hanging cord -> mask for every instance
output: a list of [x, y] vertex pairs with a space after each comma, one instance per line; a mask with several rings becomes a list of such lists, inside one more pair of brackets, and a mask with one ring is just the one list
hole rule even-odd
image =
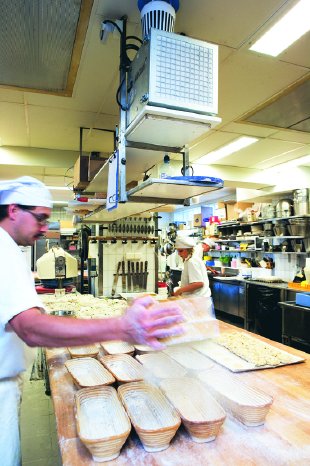
[[143, 44], [143, 39], [142, 41], [139, 37], [135, 36], [127, 36], [126, 40], [133, 39], [138, 41], [139, 42], [141, 43], [139, 44]]
[[138, 51], [139, 49], [139, 47], [137, 45], [133, 44], [127, 44], [126, 46], [126, 50], [134, 50]]
[[116, 95], [116, 99], [118, 106], [122, 109], [120, 110], [127, 111], [128, 109], [128, 105], [125, 106], [127, 107], [122, 106], [120, 99], [120, 92], [125, 80], [125, 77], [120, 84], [117, 90]]
[[[126, 79], [132, 61], [128, 56], [127, 51], [130, 50], [134, 50], [138, 52], [140, 47], [135, 44], [129, 43], [131, 44], [126, 44], [125, 49], [125, 53], [121, 58], [121, 63], [120, 67], [124, 67], [126, 74]], [[117, 90], [116, 95], [116, 100], [118, 105], [123, 111], [127, 111], [129, 109], [129, 105], [124, 106], [121, 104], [120, 97], [120, 92], [125, 80], [125, 77], [120, 84]], [[129, 36], [125, 38], [126, 43], [128, 39], [135, 39], [141, 42], [141, 44], [143, 43], [140, 39], [135, 36]]]
[[[73, 184], [74, 182], [73, 177], [68, 175], [69, 170], [73, 170], [74, 166], [70, 166], [66, 171], [64, 175], [64, 183], [66, 187], [73, 191]], [[67, 178], [73, 180], [67, 183]]]
[[120, 93], [125, 81], [127, 78], [127, 74], [129, 70], [132, 61], [128, 56], [127, 51], [132, 50], [139, 52], [139, 46], [135, 44], [131, 43], [127, 43], [128, 40], [135, 40], [142, 44], [144, 43], [139, 37], [132, 35], [125, 37], [125, 31], [122, 31], [116, 22], [111, 20], [104, 20], [103, 23], [112, 25], [116, 28], [119, 33], [121, 37], [121, 41], [123, 42], [123, 47], [121, 48], [120, 65], [120, 69], [125, 70], [126, 76], [121, 82], [117, 90], [116, 95], [116, 101], [118, 105], [123, 111], [127, 111], [129, 107], [128, 104], [126, 106], [122, 105], [120, 97]]

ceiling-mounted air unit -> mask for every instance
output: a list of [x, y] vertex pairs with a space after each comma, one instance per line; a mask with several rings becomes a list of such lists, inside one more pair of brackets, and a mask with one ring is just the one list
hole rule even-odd
[[140, 48], [131, 65], [128, 78], [128, 101], [126, 137], [128, 141], [141, 142], [179, 147], [192, 141], [219, 123], [221, 119], [217, 117], [218, 107], [218, 46], [180, 35], [152, 28], [148, 38]]
[[[106, 214], [110, 220], [136, 214], [143, 204], [143, 211], [159, 209], [164, 205], [190, 205], [191, 198], [223, 188], [223, 180], [211, 177], [191, 176], [188, 144], [222, 121], [217, 115], [218, 107], [218, 49], [216, 45], [173, 33], [175, 13], [179, 6], [179, 0], [138, 0], [138, 5], [141, 12], [144, 40], [139, 49], [135, 45], [125, 43], [128, 38], [139, 40], [136, 36], [126, 36], [126, 17], [122, 18], [123, 27], [118, 27], [114, 21], [104, 20], [103, 24], [113, 24], [121, 35], [120, 48], [120, 83], [117, 93], [117, 100], [120, 107], [120, 120], [115, 155], [117, 152], [118, 172], [113, 174], [109, 163], [109, 180], [113, 186], [113, 196], [106, 196], [117, 199]], [[170, 152], [182, 155], [182, 176], [166, 178], [150, 178], [132, 188], [127, 187], [129, 167], [134, 157], [144, 159], [147, 151], [156, 163], [159, 159], [153, 152]], [[97, 182], [101, 182], [102, 169], [88, 188], [92, 190]], [[138, 50], [131, 63], [127, 55], [129, 49]], [[102, 220], [99, 210], [92, 215], [93, 220]]]

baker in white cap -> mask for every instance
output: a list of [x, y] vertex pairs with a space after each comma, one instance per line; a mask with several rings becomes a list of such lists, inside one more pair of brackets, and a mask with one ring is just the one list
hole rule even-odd
[[[210, 250], [215, 248], [216, 243], [210, 238], [204, 238], [196, 247], [195, 251], [199, 256], [203, 258], [203, 256], [209, 252]], [[209, 266], [205, 266], [207, 267], [205, 268], [213, 274], [218, 274], [218, 272], [216, 270]]]
[[[40, 299], [36, 292], [32, 275], [19, 245], [30, 246], [48, 230], [48, 220], [52, 211], [52, 198], [44, 184], [32, 177], [22, 177], [15, 180], [0, 182], [0, 255], [1, 259], [0, 278], [0, 404], [0, 452], [1, 464], [8, 466], [19, 466], [21, 462], [19, 426], [19, 416], [22, 381], [22, 375], [29, 364], [27, 357], [29, 347], [61, 347], [86, 345], [106, 340], [121, 340], [146, 344], [160, 349], [164, 347], [158, 339], [182, 333], [183, 329], [177, 324], [183, 320], [180, 309], [174, 302], [156, 307], [153, 298], [148, 296], [135, 300], [122, 317], [102, 319], [72, 319], [47, 315]], [[152, 309], [146, 309], [153, 304]]]
[[177, 237], [176, 239], [175, 248], [182, 259], [184, 263], [184, 268], [181, 277], [181, 287], [174, 292], [174, 296], [205, 296], [212, 304], [211, 291], [209, 285], [209, 281], [205, 265], [201, 257], [194, 253], [195, 249], [195, 241], [189, 237]]
[[204, 253], [211, 251], [209, 250], [215, 247], [215, 242], [210, 238], [204, 238], [201, 242], [202, 248]]

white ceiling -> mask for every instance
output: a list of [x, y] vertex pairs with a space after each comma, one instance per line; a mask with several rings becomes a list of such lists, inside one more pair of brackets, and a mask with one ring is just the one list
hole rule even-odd
[[[199, 157], [243, 135], [259, 137], [259, 142], [219, 161], [210, 171], [222, 176], [227, 186], [243, 186], [261, 188], [277, 183], [264, 177], [264, 170], [281, 163], [310, 154], [310, 133], [242, 122], [244, 116], [255, 111], [267, 102], [285, 94], [292, 86], [309, 79], [310, 57], [310, 33], [308, 33], [276, 58], [265, 56], [249, 51], [249, 46], [274, 19], [295, 4], [296, 0], [180, 0], [180, 7], [176, 19], [176, 32], [219, 45], [219, 115], [222, 119], [222, 123], [193, 143], [190, 149], [190, 159], [193, 163]], [[140, 15], [136, 0], [94, 0], [92, 11], [75, 83], [72, 98], [0, 87], [0, 178], [7, 179], [25, 174], [35, 176], [50, 185], [65, 186], [71, 182], [72, 167], [79, 154], [79, 127], [100, 128], [113, 130], [119, 119], [115, 95], [118, 86], [119, 38], [116, 34], [111, 35], [106, 43], [101, 43], [99, 37], [101, 22], [105, 19], [115, 19], [128, 15], [127, 34], [141, 36]], [[111, 134], [106, 133], [104, 138], [98, 136], [98, 132], [88, 129], [84, 134], [83, 147], [85, 151], [111, 152], [113, 146]], [[136, 163], [128, 169], [127, 181], [142, 179], [143, 164]], [[64, 192], [58, 191], [54, 199], [65, 199]]]

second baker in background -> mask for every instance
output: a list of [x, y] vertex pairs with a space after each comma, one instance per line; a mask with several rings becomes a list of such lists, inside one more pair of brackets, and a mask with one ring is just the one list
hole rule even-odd
[[196, 297], [194, 296], [204, 297], [212, 303], [211, 293], [207, 271], [204, 261], [195, 252], [195, 241], [191, 238], [177, 238], [175, 245], [178, 255], [183, 259], [184, 267], [181, 277], [181, 283], [180, 287], [174, 291], [173, 296]]

